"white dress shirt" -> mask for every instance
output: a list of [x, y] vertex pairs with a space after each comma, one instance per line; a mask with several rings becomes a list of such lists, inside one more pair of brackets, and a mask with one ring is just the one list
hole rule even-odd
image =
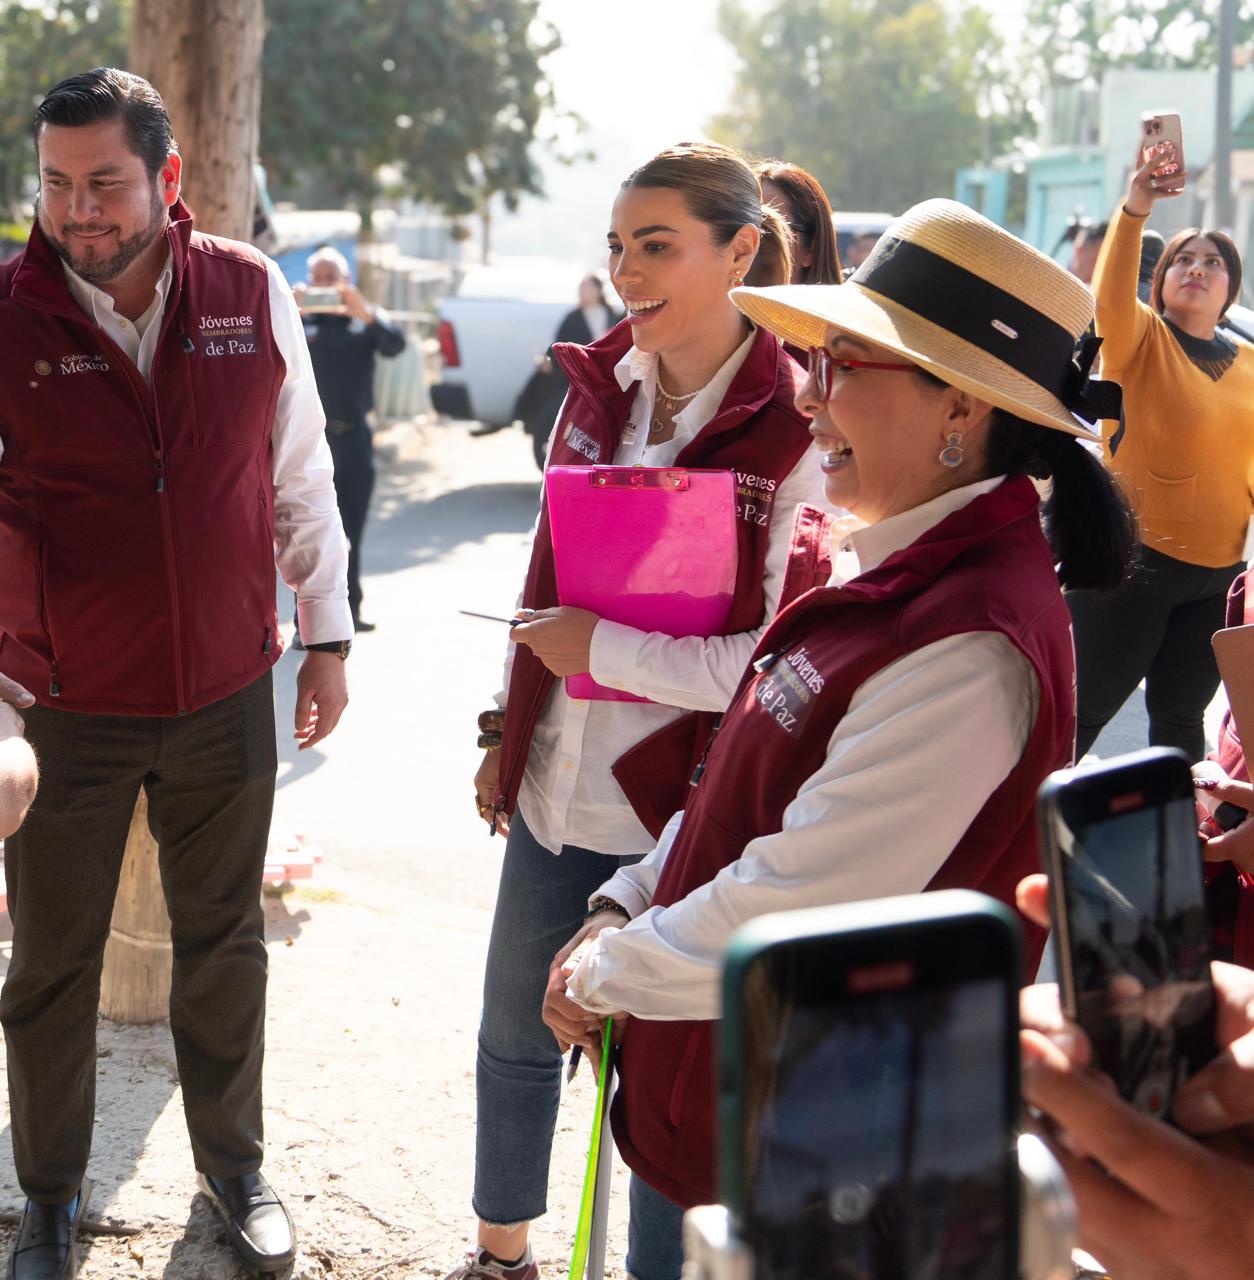
[[[276, 263], [267, 259], [271, 329], [287, 372], [279, 394], [272, 431], [276, 565], [285, 583], [296, 593], [299, 630], [305, 644], [351, 639], [354, 630], [347, 598], [347, 550], [333, 484], [333, 463], [324, 432], [325, 422], [302, 325], [292, 292]], [[63, 264], [70, 293], [103, 333], [121, 349], [149, 383], [173, 270], [170, 256], [155, 287], [153, 300], [142, 316], [132, 322], [116, 312], [113, 298]]]
[[[742, 923], [764, 913], [916, 892], [925, 888], [993, 793], [1019, 760], [1032, 732], [1039, 702], [1039, 685], [1033, 666], [1005, 636], [989, 631], [954, 635], [902, 657], [862, 684], [831, 736], [825, 763], [804, 783], [785, 811], [781, 832], [751, 839], [738, 859], [670, 908], [648, 906], [683, 815], [673, 817], [653, 852], [639, 864], [623, 867], [597, 891], [620, 902], [634, 917], [627, 925], [602, 931], [568, 981], [568, 995], [596, 1014], [623, 1012], [651, 1020], [713, 1019], [720, 1016], [720, 964], [730, 936]], [[914, 509], [850, 534], [860, 573], [870, 570], [951, 513], [1003, 482], [996, 478], [959, 488]]]
[[[678, 639], [601, 620], [593, 631], [590, 674], [600, 683], [653, 699], [650, 703], [573, 700], [566, 695], [564, 681], [557, 680], [534, 732], [517, 806], [529, 830], [540, 844], [557, 854], [564, 844], [619, 856], [644, 854], [655, 844], [635, 814], [610, 770], [615, 760], [635, 744], [691, 709], [723, 711], [765, 627], [729, 636]], [[650, 444], [649, 430], [657, 378], [657, 356], [631, 348], [618, 363], [614, 372], [622, 389], [640, 384], [613, 463], [622, 466], [668, 467], [715, 415], [756, 336], [751, 333], [711, 380], [676, 416], [673, 439]], [[777, 491], [771, 514], [764, 576], [765, 620], [773, 618], [782, 588], [796, 506], [804, 502], [825, 506], [821, 473], [812, 450], [808, 450]], [[505, 682], [507, 690], [513, 647], [507, 652]]]

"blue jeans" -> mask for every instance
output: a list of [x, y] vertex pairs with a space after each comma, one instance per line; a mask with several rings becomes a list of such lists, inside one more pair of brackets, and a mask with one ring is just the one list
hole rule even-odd
[[586, 915], [588, 898], [624, 864], [638, 861], [567, 846], [556, 857], [533, 838], [519, 813], [514, 814], [507, 843], [488, 954], [477, 1058], [477, 1119], [474, 1209], [480, 1220], [495, 1225], [514, 1225], [545, 1214], [551, 1148], [560, 1096], [561, 1055], [554, 1035], [540, 1019], [544, 992], [553, 955], [578, 931]]
[[626, 1270], [634, 1280], [679, 1280], [683, 1261], [682, 1225], [684, 1210], [633, 1174], [630, 1181], [629, 1196], [629, 1225]]

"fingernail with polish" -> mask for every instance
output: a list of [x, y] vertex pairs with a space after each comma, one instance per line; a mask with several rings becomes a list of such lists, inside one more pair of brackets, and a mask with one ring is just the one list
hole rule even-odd
[[1195, 778], [1193, 782], [1194, 789], [1209, 791], [1216, 789], [1219, 784], [1219, 780], [1212, 778]]

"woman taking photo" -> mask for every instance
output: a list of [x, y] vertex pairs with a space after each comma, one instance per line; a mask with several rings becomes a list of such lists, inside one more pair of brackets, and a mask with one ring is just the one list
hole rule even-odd
[[1224, 624], [1225, 598], [1242, 564], [1254, 479], [1254, 350], [1215, 328], [1240, 294], [1241, 262], [1233, 242], [1223, 233], [1192, 228], [1172, 237], [1155, 269], [1149, 306], [1136, 298], [1142, 228], [1156, 201], [1179, 194], [1185, 174], [1157, 177], [1154, 171], [1172, 158], [1170, 151], [1156, 154], [1134, 174], [1124, 204], [1111, 221], [1095, 274], [1097, 332], [1103, 339], [1101, 369], [1124, 389], [1124, 427], [1107, 423], [1106, 455], [1140, 518], [1140, 567], [1116, 594], [1075, 591], [1067, 596], [1074, 622], [1078, 675], [1078, 754], [1083, 755], [1143, 678], [1151, 745], [1176, 746], [1198, 761], [1205, 753], [1203, 714], [1220, 681], [1209, 640]]
[[[754, 170], [761, 184], [764, 200], [780, 212], [792, 233], [792, 266], [789, 284], [839, 284], [843, 279], [830, 203], [824, 189], [815, 177], [797, 165], [773, 159], [759, 163]], [[778, 276], [778, 264], [768, 250], [759, 254], [746, 278], [746, 284], [755, 287], [772, 284]]]
[[[1121, 581], [1132, 542], [1131, 518], [1111, 477], [1080, 441], [1091, 434], [1074, 414], [1093, 419], [1118, 409], [1117, 389], [1090, 382], [1072, 352], [1092, 317], [1092, 298], [1064, 269], [963, 205], [934, 199], [898, 218], [852, 280], [841, 285], [734, 290], [733, 298], [754, 323], [811, 352], [810, 375], [796, 398], [819, 450], [828, 499], [866, 522], [852, 537], [857, 570], [782, 607], [746, 668], [684, 813], [671, 822], [654, 852], [598, 888], [595, 913], [550, 975], [545, 1017], [560, 1040], [593, 1047], [605, 1016], [626, 1016], [613, 1133], [632, 1175], [628, 1270], [636, 1280], [677, 1280], [682, 1210], [715, 1199], [714, 1045], [722, 952], [736, 927], [762, 913], [940, 888], [969, 887], [1012, 902], [1017, 880], [1039, 866], [1033, 802], [1042, 779], [1072, 759], [1074, 670], [1068, 616], [1059, 585], [1110, 587]], [[1031, 478], [1053, 479], [1043, 517]]]
[[[549, 464], [731, 469], [737, 475], [737, 578], [726, 636], [677, 639], [606, 622], [585, 611], [558, 607], [548, 513], [542, 506], [521, 603], [529, 621], [511, 631], [501, 749], [488, 751], [475, 781], [478, 813], [508, 835], [487, 966], [477, 1068], [478, 1117], [474, 1208], [480, 1220], [477, 1245], [451, 1278], [530, 1280], [537, 1272], [527, 1244], [529, 1222], [545, 1212], [549, 1159], [559, 1095], [560, 1050], [539, 1016], [551, 957], [586, 917], [591, 893], [626, 859], [636, 860], [654, 846], [654, 837], [635, 814], [614, 771], [623, 754], [693, 711], [721, 713], [779, 598], [797, 503], [822, 498], [804, 417], [793, 403], [802, 373], [770, 333], [753, 329], [728, 298], [765, 240], [777, 246], [782, 280], [787, 279], [788, 231], [776, 210], [764, 204], [758, 180], [737, 153], [711, 144], [684, 144], [662, 152], [628, 177], [612, 207], [608, 240], [611, 279], [627, 310], [627, 320], [591, 346], [557, 346], [553, 354], [572, 384], [552, 438]], [[667, 818], [684, 802], [690, 768], [686, 760], [649, 781], [649, 798]], [[652, 699], [648, 702], [572, 700], [558, 677], [585, 672], [603, 684]], [[688, 757], [703, 739], [694, 725]]]

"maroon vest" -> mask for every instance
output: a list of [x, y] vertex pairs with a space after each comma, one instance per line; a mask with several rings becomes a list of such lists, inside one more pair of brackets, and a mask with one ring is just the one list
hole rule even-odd
[[71, 296], [59, 261], [37, 226], [22, 256], [0, 270], [0, 334], [6, 367], [0, 396], [0, 671], [29, 687], [41, 704], [78, 712], [171, 715], [195, 710], [235, 692], [261, 675], [280, 655], [275, 615], [271, 433], [285, 366], [271, 335], [268, 275], [264, 256], [246, 246], [194, 233], [188, 209], [176, 203], [167, 234], [175, 267], [149, 385], [122, 351], [96, 327]]
[[[680, 900], [734, 862], [752, 839], [781, 831], [785, 808], [826, 757], [829, 740], [859, 687], [895, 660], [948, 636], [980, 629], [1004, 634], [1030, 660], [1040, 684], [1039, 712], [1023, 756], [991, 796], [928, 887], [979, 889], [1011, 904], [1017, 880], [1040, 867], [1033, 815], [1037, 788], [1049, 772], [1070, 762], [1074, 743], [1074, 665], [1069, 618], [1040, 526], [1036, 491], [1028, 480], [1016, 477], [954, 513], [912, 544], [843, 587], [815, 589], [780, 613], [768, 629], [747, 672], [709, 751], [707, 764], [661, 874], [651, 905], [665, 907]], [[716, 1199], [715, 1022], [632, 1020], [628, 1020], [622, 1051], [621, 1088], [614, 1109], [614, 1134], [626, 1163], [661, 1193], [686, 1207]], [[979, 709], [972, 707], [972, 731], [978, 733]]]
[[[1212, 932], [1220, 955], [1246, 967], [1254, 967], [1254, 876], [1230, 862], [1205, 862], [1204, 867]], [[1214, 757], [1229, 776], [1239, 781], [1249, 781], [1249, 765], [1231, 711], [1224, 714]], [[1251, 588], [1254, 571], [1248, 571], [1236, 578], [1230, 590], [1227, 603], [1226, 626], [1233, 627], [1254, 623], [1254, 593]]]
[[[761, 626], [765, 616], [763, 581], [774, 495], [810, 445], [807, 420], [792, 405], [802, 379], [801, 372], [769, 332], [759, 330], [716, 415], [677, 456], [675, 466], [735, 471], [738, 497], [738, 570], [726, 634], [737, 634]], [[571, 382], [550, 446], [550, 465], [609, 465], [614, 457], [636, 395], [636, 383], [622, 390], [613, 370], [632, 345], [631, 327], [625, 320], [591, 345], [557, 344], [552, 351]], [[497, 807], [508, 814], [514, 811], [534, 730], [555, 679], [525, 645], [517, 647], [513, 663], [502, 747]], [[614, 775], [637, 810], [663, 808], [667, 819], [684, 804], [687, 773], [656, 764], [648, 752], [628, 753], [615, 765]], [[524, 607], [543, 608], [558, 604], [551, 534], [547, 509], [542, 505], [523, 597]], [[701, 750], [714, 718], [708, 714], [690, 713], [676, 733], [685, 737], [687, 757]]]

